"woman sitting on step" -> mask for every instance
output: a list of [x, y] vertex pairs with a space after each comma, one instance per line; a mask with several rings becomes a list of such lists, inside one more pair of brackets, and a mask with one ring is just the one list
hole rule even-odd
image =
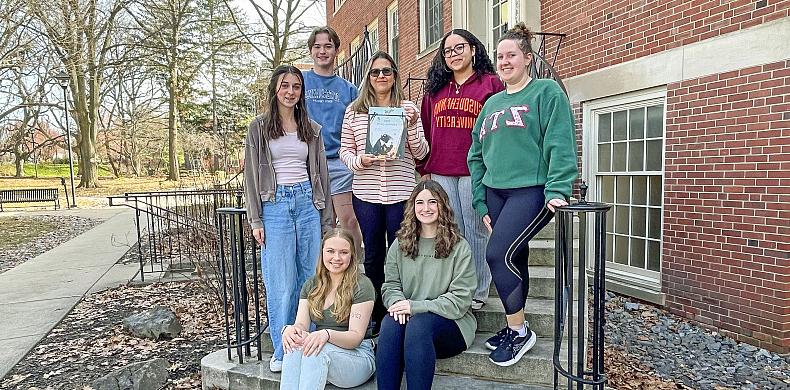
[[472, 343], [477, 325], [476, 320], [471, 311], [472, 298], [477, 282], [470, 246], [461, 236], [445, 190], [434, 180], [426, 180], [417, 184], [406, 204], [403, 221], [396, 240], [389, 249], [385, 266], [385, 281], [382, 287], [383, 300], [389, 314], [383, 318], [376, 356], [378, 390], [400, 390], [404, 371], [408, 390], [431, 389], [437, 358], [448, 358], [464, 352]]
[[[314, 278], [308, 279], [302, 288], [295, 323], [284, 327], [282, 331], [283, 346], [285, 351], [280, 389], [286, 390], [301, 390], [324, 389], [327, 382], [343, 389], [362, 385], [373, 375], [375, 364], [372, 340], [365, 337], [375, 298], [375, 291], [372, 283], [365, 275], [360, 275], [354, 241], [350, 233], [343, 229], [332, 229], [324, 237], [321, 244], [321, 253]], [[309, 332], [311, 323], [315, 324], [315, 331]]]

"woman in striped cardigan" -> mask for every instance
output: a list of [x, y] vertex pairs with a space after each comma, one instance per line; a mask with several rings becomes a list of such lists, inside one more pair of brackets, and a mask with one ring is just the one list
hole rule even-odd
[[[386, 310], [381, 300], [381, 289], [384, 279], [384, 265], [388, 246], [392, 244], [403, 218], [404, 206], [416, 184], [415, 161], [424, 157], [428, 152], [428, 144], [425, 138], [416, 105], [410, 101], [406, 100], [395, 61], [386, 52], [377, 52], [371, 58], [358, 98], [346, 109], [341, 134], [340, 158], [354, 173], [352, 188], [352, 204], [362, 232], [365, 252], [364, 266], [366, 275], [371, 279], [378, 293], [372, 316], [376, 334]], [[403, 155], [399, 158], [381, 158], [366, 153], [368, 122], [368, 111], [369, 107], [403, 107], [407, 117], [407, 137]]]

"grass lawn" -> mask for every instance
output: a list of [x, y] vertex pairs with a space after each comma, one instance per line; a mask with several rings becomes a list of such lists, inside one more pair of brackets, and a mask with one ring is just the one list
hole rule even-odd
[[[61, 164], [39, 163], [38, 166], [38, 178], [55, 177], [69, 177], [69, 171], [68, 164]], [[13, 177], [15, 174], [15, 169], [13, 164], [0, 164], [0, 177]], [[36, 170], [34, 165], [30, 163], [25, 163], [25, 177], [35, 177], [36, 173]], [[108, 166], [99, 165], [99, 177], [113, 177], [113, 174]], [[78, 169], [76, 163], [74, 166], [74, 174], [77, 175]]]
[[10, 248], [18, 247], [34, 240], [41, 235], [51, 232], [58, 228], [57, 224], [50, 222], [27, 218], [3, 218], [0, 224], [0, 251], [6, 250]]

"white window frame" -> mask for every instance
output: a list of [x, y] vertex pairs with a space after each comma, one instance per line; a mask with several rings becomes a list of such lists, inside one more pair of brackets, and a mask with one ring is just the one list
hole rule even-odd
[[[661, 184], [663, 198], [666, 179], [666, 86], [654, 88], [596, 100], [583, 105], [583, 115], [582, 119], [583, 135], [582, 153], [584, 157], [583, 164], [582, 177], [589, 187], [587, 199], [598, 201], [598, 191], [596, 177], [598, 173], [598, 155], [597, 151], [598, 137], [598, 129], [597, 114], [650, 106], [663, 101], [663, 119]], [[606, 275], [608, 286], [623, 286], [615, 290], [663, 305], [664, 295], [661, 291], [661, 272], [652, 271], [612, 262], [606, 262]], [[660, 244], [661, 262], [663, 258], [664, 239], [663, 232], [664, 222], [663, 218], [665, 205], [662, 198], [660, 210], [662, 215], [660, 228], [662, 232]], [[588, 238], [593, 236], [594, 224], [590, 222], [587, 227]], [[587, 249], [587, 258], [593, 258], [595, 248], [591, 245]], [[613, 216], [610, 211], [606, 219]], [[648, 171], [653, 174], [659, 171]], [[629, 172], [636, 174], [645, 172]], [[592, 272], [590, 267], [587, 272]]]
[[337, 13], [338, 11], [342, 6], [345, 2], [345, 0], [334, 0], [334, 10], [333, 15]]
[[[494, 28], [493, 23], [493, 7], [495, 2], [499, 2], [498, 0], [486, 0], [486, 42], [488, 46], [487, 50], [492, 57], [492, 60], [496, 61], [496, 55], [495, 55], [497, 43], [493, 31]], [[505, 0], [500, 3], [500, 18], [501, 16], [501, 4], [507, 4], [508, 10], [508, 18], [503, 24], [501, 19], [500, 21], [500, 26], [505, 23], [510, 28], [513, 12], [512, 5], [510, 0]]]
[[433, 0], [420, 0], [419, 6], [420, 6], [419, 14], [420, 24], [420, 50], [421, 52], [437, 47], [441, 39], [443, 33], [445, 20], [444, 19], [444, 6], [442, 0], [436, 0], [442, 8], [442, 12], [440, 12], [441, 26], [438, 38], [435, 42], [428, 42], [427, 31], [427, 18], [428, 14], [427, 5], [429, 1], [435, 1]]
[[380, 50], [379, 36], [379, 32], [378, 25], [379, 21], [377, 17], [367, 27], [369, 36], [370, 44], [370, 55]]
[[393, 53], [394, 40], [399, 37], [399, 24], [398, 3], [397, 0], [391, 3], [387, 8], [387, 51], [399, 64], [400, 41], [399, 44], [398, 53]]

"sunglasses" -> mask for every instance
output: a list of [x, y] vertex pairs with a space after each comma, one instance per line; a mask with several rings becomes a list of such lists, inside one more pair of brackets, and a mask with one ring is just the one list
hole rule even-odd
[[442, 52], [444, 58], [446, 58], [450, 57], [454, 55], [459, 55], [464, 53], [464, 49], [466, 45], [472, 45], [469, 43], [461, 43], [452, 47], [448, 47], [443, 49]]
[[370, 69], [369, 75], [372, 77], [376, 78], [383, 74], [386, 78], [392, 75], [394, 71], [392, 68], [386, 67], [384, 68], [376, 68]]

